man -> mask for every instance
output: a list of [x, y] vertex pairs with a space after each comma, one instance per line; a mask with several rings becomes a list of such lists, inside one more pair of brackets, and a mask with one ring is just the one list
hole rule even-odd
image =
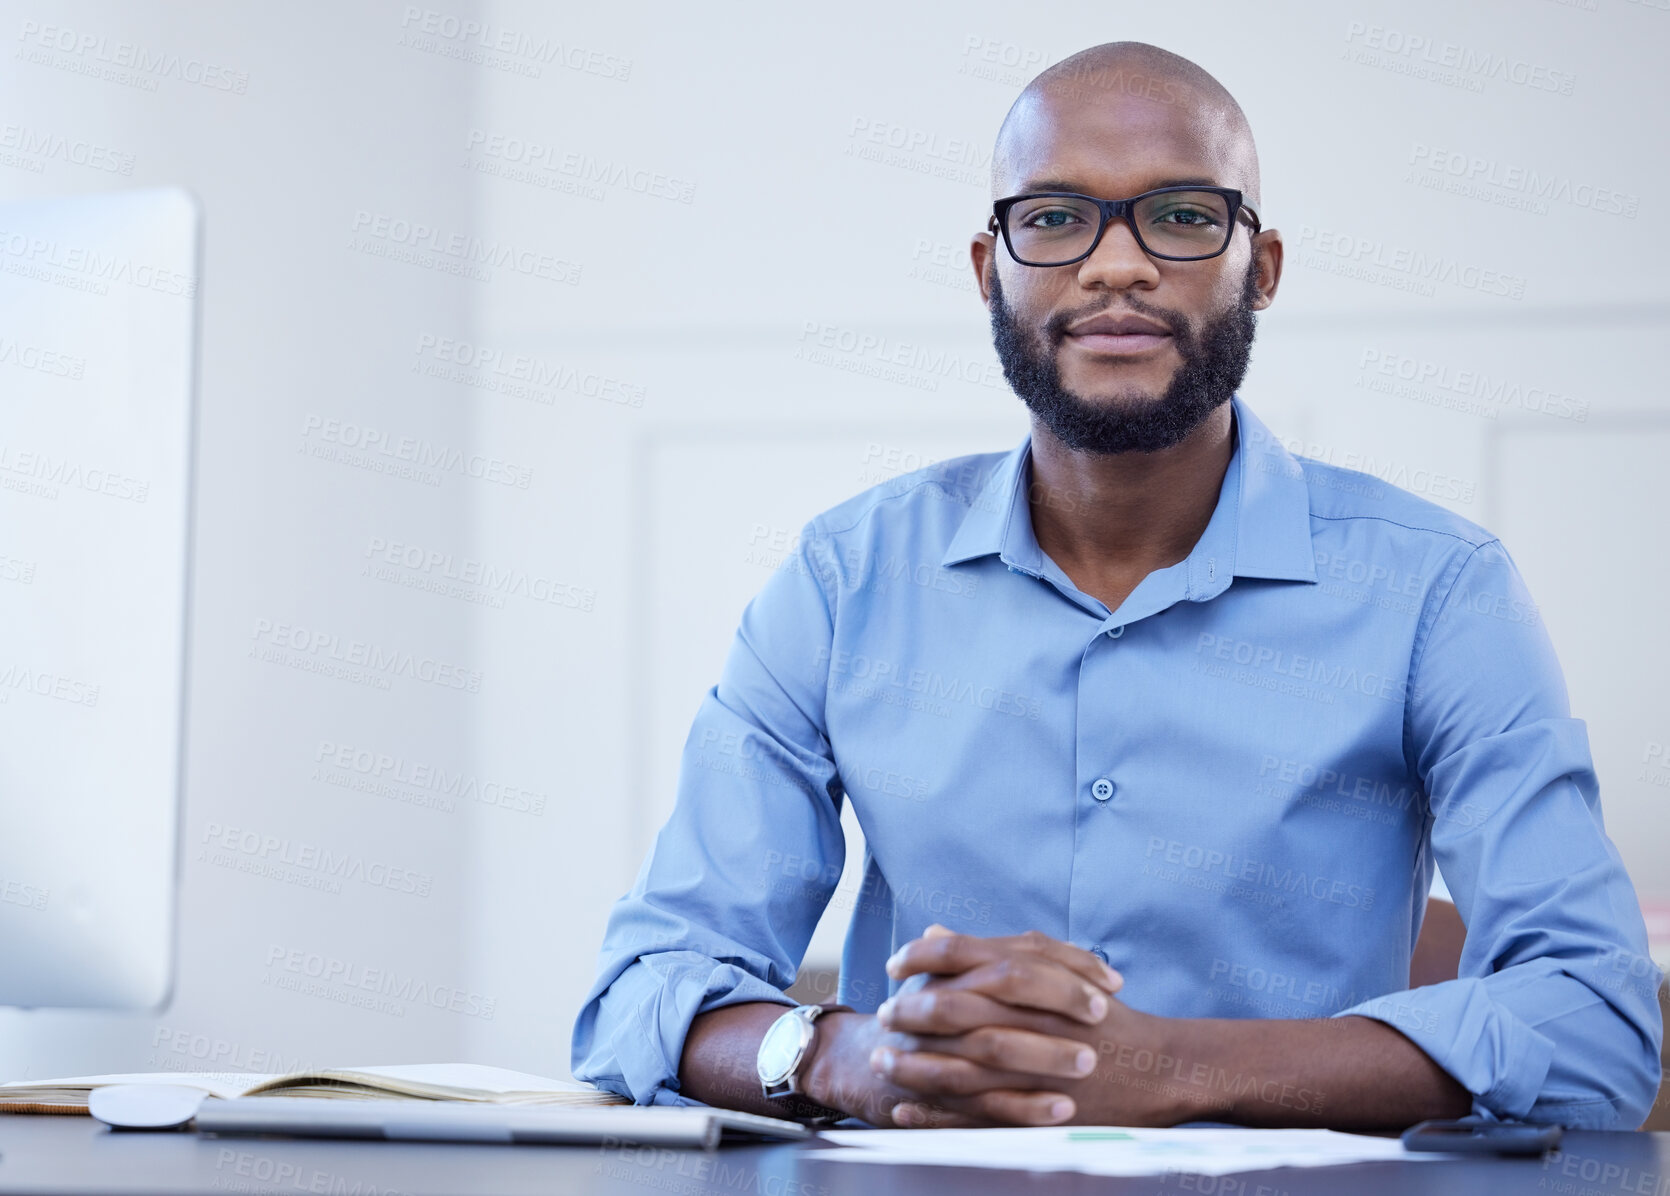
[[[598, 980], [574, 1030], [574, 1073], [646, 1103], [706, 1102], [782, 1116], [856, 1116], [883, 1125], [1232, 1122], [1369, 1129], [1466, 1114], [1613, 1129], [1638, 1125], [1658, 1084], [1657, 982], [1634, 893], [1603, 827], [1584, 724], [1570, 717], [1558, 663], [1510, 556], [1486, 530], [1370, 476], [1291, 457], [1235, 395], [1284, 261], [1280, 234], [1261, 227], [1257, 156], [1245, 117], [1223, 87], [1193, 63], [1142, 43], [1113, 43], [1076, 54], [1033, 80], [1003, 122], [993, 160], [994, 216], [971, 253], [1007, 378], [1031, 411], [1032, 434], [1014, 451], [946, 462], [868, 490], [808, 523], [794, 555], [747, 608], [719, 684], [706, 695], [687, 743], [676, 809], [607, 929]], [[842, 964], [842, 1007], [788, 1012], [787, 988], [842, 870], [841, 802], [852, 801], [868, 847]], [[1436, 859], [1468, 929], [1459, 978], [1410, 990], [1408, 969]]]

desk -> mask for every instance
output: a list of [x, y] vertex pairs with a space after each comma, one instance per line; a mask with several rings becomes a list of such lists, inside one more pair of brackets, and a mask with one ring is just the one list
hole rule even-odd
[[1198, 1178], [1107, 1179], [1084, 1176], [820, 1162], [816, 1145], [729, 1146], [716, 1153], [597, 1147], [527, 1147], [261, 1139], [210, 1139], [182, 1133], [113, 1133], [88, 1117], [0, 1115], [0, 1193], [212, 1193], [269, 1196], [321, 1193], [330, 1196], [442, 1196], [563, 1196], [598, 1193], [620, 1196], [902, 1196], [1023, 1191], [1032, 1196], [1097, 1192], [1237, 1196], [1439, 1193], [1469, 1196], [1526, 1192], [1546, 1196], [1667, 1196], [1670, 1192], [1670, 1134], [1571, 1133], [1562, 1154], [1550, 1160], [1469, 1160], [1433, 1163], [1377, 1164]]

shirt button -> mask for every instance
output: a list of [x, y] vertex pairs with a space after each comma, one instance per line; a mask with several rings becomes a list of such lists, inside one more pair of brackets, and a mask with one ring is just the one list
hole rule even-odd
[[1092, 784], [1091, 789], [1092, 794], [1096, 800], [1105, 802], [1111, 797], [1114, 791], [1114, 784], [1108, 778], [1099, 778]]
[[1092, 948], [1090, 953], [1101, 962], [1105, 964], [1109, 964], [1109, 956], [1099, 945]]
[[1125, 629], [1123, 625], [1120, 625], [1110, 629], [1106, 633], [1108, 637], [1116, 639], [1121, 637], [1124, 633]]

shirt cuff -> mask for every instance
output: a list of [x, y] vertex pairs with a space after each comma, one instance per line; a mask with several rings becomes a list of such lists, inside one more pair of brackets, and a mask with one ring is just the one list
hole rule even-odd
[[1496, 1120], [1521, 1119], [1531, 1110], [1546, 1080], [1553, 1057], [1554, 1043], [1492, 998], [1485, 984], [1477, 978], [1464, 978], [1370, 999], [1332, 1016], [1362, 1016], [1381, 1021], [1402, 1033], [1475, 1097], [1474, 1113]]
[[720, 963], [692, 952], [644, 956], [620, 974], [599, 1000], [590, 1064], [597, 1067], [606, 1055], [613, 1055], [614, 1068], [600, 1067], [618, 1073], [633, 1100], [640, 1104], [685, 1105], [701, 1103], [679, 1094], [678, 1068], [691, 1022], [700, 1014], [735, 1004], [765, 1001], [792, 1007], [794, 1002], [779, 989], [735, 965]]

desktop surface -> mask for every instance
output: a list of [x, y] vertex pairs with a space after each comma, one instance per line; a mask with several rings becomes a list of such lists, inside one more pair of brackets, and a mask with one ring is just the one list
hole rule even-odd
[[573, 1193], [798, 1196], [906, 1196], [954, 1191], [979, 1196], [1022, 1189], [1033, 1196], [1089, 1192], [1205, 1192], [1301, 1196], [1312, 1193], [1456, 1193], [1592, 1193], [1596, 1196], [1670, 1192], [1670, 1134], [1568, 1132], [1561, 1153], [1545, 1160], [1472, 1158], [1431, 1162], [1388, 1163], [1204, 1177], [1101, 1178], [1082, 1175], [839, 1163], [823, 1160], [817, 1143], [728, 1146], [712, 1153], [618, 1146], [557, 1147], [200, 1137], [189, 1132], [114, 1132], [88, 1117], [0, 1115], [0, 1194], [181, 1193], [355, 1193], [359, 1196], [549, 1196]]

